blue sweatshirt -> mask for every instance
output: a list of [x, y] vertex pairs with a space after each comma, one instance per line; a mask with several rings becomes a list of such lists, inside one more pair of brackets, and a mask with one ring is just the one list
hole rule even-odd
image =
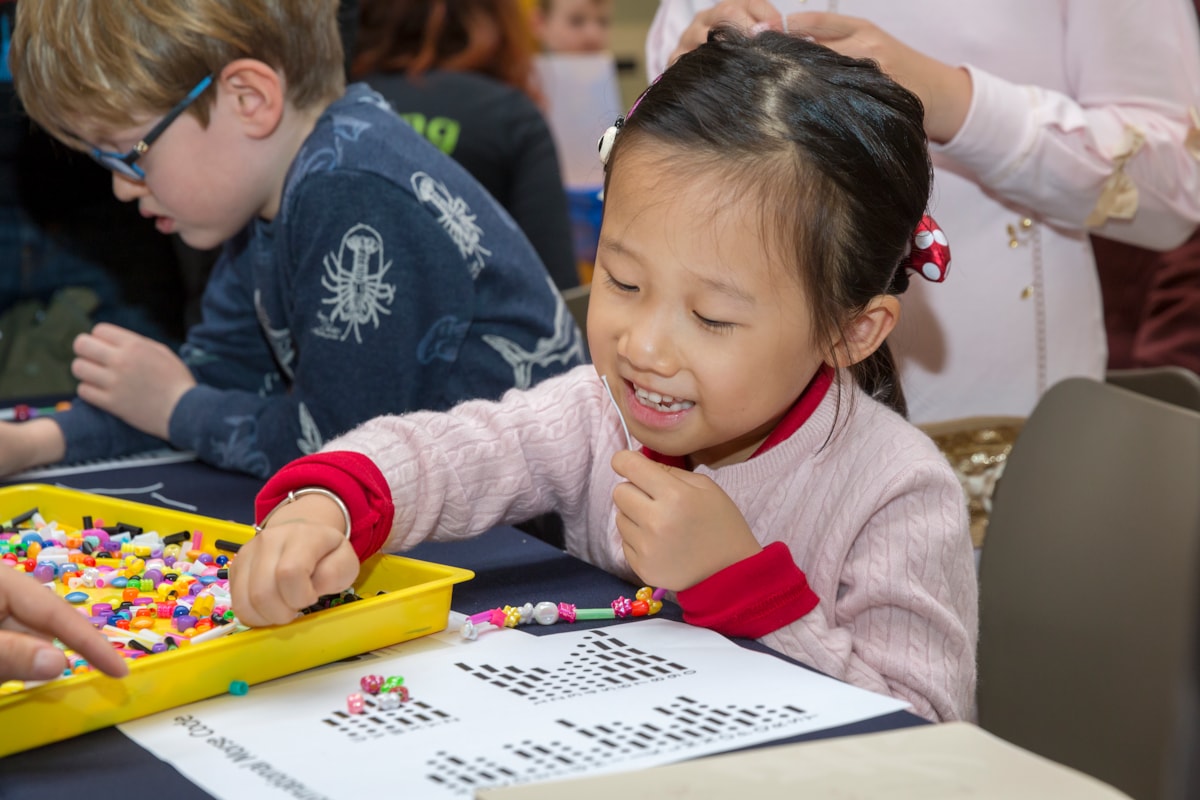
[[[169, 421], [169, 442], [216, 466], [262, 477], [371, 417], [420, 409], [444, 409], [468, 398], [498, 398], [507, 388], [523, 388], [582, 363], [582, 338], [545, 268], [511, 218], [462, 168], [414, 132], [368, 87], [357, 83], [323, 113], [289, 169], [278, 214], [272, 222], [256, 218], [226, 244], [204, 293], [202, 321], [190, 330], [180, 354], [199, 384], [182, 396]], [[71, 410], [55, 417], [65, 435], [67, 461], [124, 455], [162, 443], [79, 400]]]

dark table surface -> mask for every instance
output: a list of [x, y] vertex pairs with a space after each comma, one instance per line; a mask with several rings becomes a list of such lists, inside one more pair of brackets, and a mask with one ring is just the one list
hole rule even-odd
[[[404, 554], [411, 557], [473, 570], [476, 578], [454, 587], [452, 609], [467, 615], [498, 606], [568, 599], [579, 607], [605, 607], [616, 595], [628, 595], [637, 588], [519, 530], [505, 526], [463, 543], [425, 543]], [[94, 800], [111, 797], [127, 798], [149, 792], [176, 800], [212, 797], [114, 728], [108, 728], [0, 759], [0, 800], [84, 797]], [[202, 515], [249, 524], [253, 522], [253, 499], [263, 481], [229, 473], [195, 462], [164, 465], [115, 469], [48, 478], [38, 481], [80, 490], [145, 489], [139, 493], [118, 495], [125, 499], [178, 508], [151, 495], [195, 506]], [[777, 744], [888, 730], [926, 724], [922, 718], [902, 711], [844, 726], [771, 742]], [[532, 626], [522, 629], [540, 635], [612, 624], [612, 620], [563, 626]], [[667, 602], [660, 616], [680, 621], [679, 607]], [[774, 652], [751, 640], [735, 640], [739, 645], [763, 652]], [[637, 624], [627, 620], [617, 624]]]

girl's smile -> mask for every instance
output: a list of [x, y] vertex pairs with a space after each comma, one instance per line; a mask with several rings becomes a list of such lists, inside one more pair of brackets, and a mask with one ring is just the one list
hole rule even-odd
[[668, 429], [678, 426], [696, 404], [692, 401], [651, 391], [629, 381], [625, 381], [625, 407], [630, 415], [640, 424], [651, 428]]

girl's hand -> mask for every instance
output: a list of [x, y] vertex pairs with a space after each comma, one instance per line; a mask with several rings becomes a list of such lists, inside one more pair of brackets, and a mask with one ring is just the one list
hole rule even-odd
[[330, 499], [316, 495], [306, 495], [276, 511], [265, 528], [240, 549], [230, 568], [230, 587], [234, 612], [239, 621], [252, 627], [283, 624], [293, 620], [301, 610], [314, 604], [323, 595], [336, 594], [351, 586], [358, 575], [360, 564], [356, 553], [346, 537], [341, 512]]
[[126, 329], [107, 323], [98, 323], [89, 334], [80, 334], [74, 341], [75, 358], [72, 364], [72, 373], [80, 382], [77, 391], [79, 397], [144, 432], [164, 440], [168, 438], [170, 416], [179, 400], [196, 382], [189, 369], [177, 355], [166, 345]]
[[803, 12], [787, 15], [787, 30], [790, 34], [805, 36], [844, 55], [875, 60], [887, 75], [917, 95], [925, 106], [925, 131], [932, 142], [945, 143], [955, 136], [964, 123], [972, 98], [972, 88], [969, 74], [965, 69], [948, 65], [902, 43], [867, 20], [832, 13]]
[[611, 464], [614, 470], [629, 482], [617, 485], [613, 492], [618, 530], [623, 539], [626, 558], [641, 580], [650, 585], [676, 591], [688, 588], [731, 565], [761, 552], [761, 548], [740, 511], [726, 493], [708, 477], [659, 464], [636, 452], [624, 450], [614, 454]]
[[719, 24], [728, 24], [752, 32], [772, 28], [779, 29], [782, 23], [782, 17], [776, 8], [767, 0], [723, 0], [714, 6], [698, 13], [680, 37], [678, 45], [671, 55], [667, 63], [673, 63], [677, 58], [704, 43], [710, 30]]

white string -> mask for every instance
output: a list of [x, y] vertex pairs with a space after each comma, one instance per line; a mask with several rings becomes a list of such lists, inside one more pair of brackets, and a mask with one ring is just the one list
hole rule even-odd
[[619, 406], [609, 384], [606, 376], [601, 376], [601, 380], [606, 390], [623, 428], [627, 443], [627, 448], [631, 450], [635, 449], [633, 443], [629, 430], [623, 417]]

